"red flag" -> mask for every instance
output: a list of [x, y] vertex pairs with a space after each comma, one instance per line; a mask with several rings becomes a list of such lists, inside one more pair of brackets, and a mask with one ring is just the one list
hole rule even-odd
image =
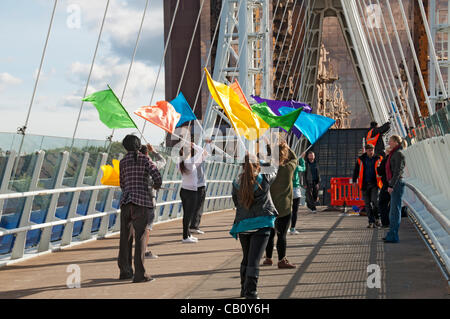
[[163, 129], [169, 133], [173, 134], [175, 127], [181, 116], [181, 114], [177, 113], [175, 109], [169, 102], [165, 101], [158, 101], [155, 106], [144, 106], [135, 111], [134, 113], [139, 116]]
[[244, 94], [237, 80], [235, 78], [235, 82], [229, 86], [232, 88], [232, 89], [238, 96], [241, 103], [246, 106], [251, 110], [252, 110], [249, 104], [247, 99]]

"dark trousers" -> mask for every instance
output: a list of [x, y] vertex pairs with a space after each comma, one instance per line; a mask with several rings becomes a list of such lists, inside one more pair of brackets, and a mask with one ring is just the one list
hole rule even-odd
[[145, 243], [146, 239], [145, 234], [148, 218], [148, 210], [151, 208], [136, 205], [132, 203], [129, 203], [121, 206], [121, 210], [120, 241], [118, 261], [118, 265], [120, 270], [120, 274], [125, 276], [133, 274], [132, 261], [133, 229], [134, 231], [135, 242], [134, 261], [135, 270], [134, 275], [135, 280], [140, 280], [144, 278], [145, 274], [144, 260], [145, 248]]
[[291, 228], [295, 228], [298, 216], [298, 210], [301, 198], [300, 197], [298, 198], [293, 199], [292, 220], [291, 218]]
[[378, 204], [379, 210], [381, 217], [381, 219], [383, 226], [389, 226], [389, 224], [390, 200], [391, 196], [387, 190], [383, 188], [380, 192], [379, 195]]
[[192, 220], [196, 210], [197, 196], [197, 192], [181, 188], [180, 193], [180, 197], [182, 202], [183, 212], [183, 240], [191, 236], [190, 230]]
[[244, 294], [252, 294], [256, 291], [257, 279], [259, 276], [259, 269], [260, 259], [261, 259], [269, 238], [271, 228], [264, 228], [252, 233], [240, 233], [239, 237], [243, 253], [243, 257], [240, 269], [241, 287], [243, 290]]
[[362, 193], [363, 193], [363, 197], [367, 214], [369, 221], [369, 223], [375, 223], [376, 219], [380, 218], [379, 217], [378, 210], [378, 196], [379, 188], [374, 184], [368, 184]]
[[308, 183], [306, 189], [306, 199], [307, 207], [312, 210], [316, 210], [316, 203], [318, 199], [318, 196], [319, 186], [318, 182], [314, 182], [312, 183]]
[[190, 229], [199, 229], [199, 225], [200, 225], [202, 215], [206, 196], [206, 188], [207, 187], [203, 186], [202, 187], [198, 187], [196, 194], [196, 205], [194, 215], [193, 213], [191, 222]]
[[266, 250], [266, 258], [272, 258], [274, 244], [275, 232], [277, 236], [277, 244], [276, 244], [278, 256], [278, 260], [282, 260], [286, 255], [287, 238], [287, 233], [291, 219], [291, 214], [283, 217], [278, 217], [275, 221], [275, 229], [272, 229], [267, 245]]

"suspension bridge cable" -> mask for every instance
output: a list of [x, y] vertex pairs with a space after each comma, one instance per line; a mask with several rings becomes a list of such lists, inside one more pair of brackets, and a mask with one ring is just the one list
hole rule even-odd
[[[310, 29], [315, 18], [312, 13], [317, 0], [314, 0], [313, 5], [308, 8], [309, 13], [307, 16], [308, 21], [305, 27], [304, 34], [302, 40], [302, 44], [299, 50], [299, 54], [295, 65], [293, 74], [300, 73], [295, 82], [294, 87], [294, 91], [292, 96], [292, 100], [294, 98], [295, 90], [298, 85], [300, 80], [304, 79], [302, 70], [305, 62], [309, 57], [306, 53], [306, 51], [311, 39], [311, 31]], [[299, 101], [302, 88], [300, 85], [299, 87], [297, 100]], [[302, 61], [299, 68], [300, 58]], [[281, 95], [284, 96], [284, 90]], [[290, 96], [290, 92], [288, 98], [288, 100]], [[285, 86], [286, 84], [288, 82], [285, 82]], [[292, 67], [292, 63], [290, 67]]]
[[409, 25], [407, 19], [402, 2], [401, 0], [398, 1], [399, 4], [402, 17], [403, 21], [406, 31], [406, 33], [411, 50], [413, 55], [413, 59], [415, 63], [417, 73], [419, 76], [420, 83], [422, 88], [423, 92], [430, 116], [434, 113], [433, 112], [427, 91], [426, 86], [424, 82], [423, 76], [417, 56], [410, 30], [409, 29]]
[[288, 2], [289, 4], [289, 0], [286, 0], [284, 12], [283, 13], [281, 22], [277, 33], [274, 46], [276, 46], [276, 45], [278, 42], [279, 35], [282, 28], [286, 12], [287, 12], [287, 8], [289, 7]]
[[[306, 36], [306, 30], [308, 23], [305, 22], [308, 21], [309, 23], [309, 17], [306, 13], [310, 8], [310, 2], [308, 2], [308, 5], [306, 9], [305, 7], [305, 15], [306, 19], [303, 19], [301, 28], [297, 39], [293, 57], [295, 57], [295, 53], [297, 52], [298, 45], [300, 42], [301, 35], [303, 32], [302, 45], [302, 46], [299, 51], [302, 51], [304, 40]], [[280, 86], [282, 79], [280, 79], [280, 82], [277, 88], [275, 95], [275, 99], [277, 99]], [[288, 71], [289, 76], [291, 73], [293, 63], [290, 63], [290, 64]], [[286, 60], [283, 68], [282, 75], [284, 72], [285, 68], [287, 64], [287, 58]], [[297, 61], [300, 59], [301, 54], [302, 53], [298, 54]], [[284, 87], [287, 85], [287, 80], [285, 80]], [[294, 70], [294, 74], [297, 72], [296, 67]], [[283, 98], [284, 94], [284, 90], [281, 95]], [[313, 6], [315, 5], [315, 0], [314, 1]], [[299, 12], [299, 17], [301, 16]], [[288, 55], [289, 57], [289, 53], [288, 51]], [[291, 44], [292, 46], [292, 41]], [[295, 91], [295, 86], [294, 89]]]
[[[377, 30], [378, 38], [376, 36], [375, 32], [373, 32], [377, 45], [382, 41], [380, 45], [383, 51], [384, 56], [384, 60], [386, 61], [391, 77], [392, 82], [395, 88], [396, 95], [399, 100], [400, 105], [401, 103], [400, 91], [397, 86], [395, 79], [394, 73], [391, 66], [391, 62], [388, 56], [382, 36], [379, 28], [374, 28]], [[404, 90], [403, 85], [401, 85], [401, 89], [402, 93], [405, 98], [406, 106], [406, 110], [410, 118], [410, 123], [408, 123], [408, 118], [404, 113], [403, 106], [400, 108], [406, 121], [409, 125], [409, 127], [416, 127], [410, 106], [409, 101]], [[397, 63], [394, 54], [393, 59], [395, 64]], [[364, 1], [364, 5], [368, 5]], [[371, 2], [368, 3], [372, 4]]]
[[[281, 47], [280, 53], [282, 53], [283, 49], [284, 49], [288, 33], [288, 27], [284, 36], [283, 43]], [[297, 29], [300, 16], [300, 14], [299, 14], [296, 21], [295, 28], [292, 34], [293, 34], [294, 37]], [[274, 73], [278, 70], [278, 67], [281, 59], [277, 59], [277, 61]], [[294, 9], [292, 10], [294, 11], [297, 4], [298, 0], [295, 0], [295, 2], [293, 6]], [[303, 0], [301, 6], [300, 11], [301, 11], [303, 7], [305, 2]], [[290, 50], [292, 42], [292, 40], [289, 47]], [[275, 43], [275, 48], [277, 44], [278, 43]], [[288, 26], [289, 28], [289, 23]]]
[[[140, 38], [143, 27], [143, 24], [145, 19], [146, 13], [148, 6], [149, 0], [146, 0], [145, 6], [143, 12], [140, 25], [138, 32], [137, 37], [133, 51], [132, 56], [128, 70], [123, 89], [120, 101], [122, 104], [124, 97], [127, 87], [132, 68], [135, 58]], [[112, 140], [113, 137], [115, 132], [115, 129], [113, 129], [111, 134], [109, 138], [110, 139], [110, 143], [108, 149], [107, 154], [109, 154], [111, 148]]]
[[[381, 19], [385, 37], [386, 37], [386, 41], [388, 45], [390, 53], [394, 62], [395, 72], [400, 78], [400, 73], [399, 66], [397, 63], [397, 59], [393, 49], [390, 37], [384, 17], [384, 15], [381, 15]], [[416, 126], [414, 118], [412, 114], [412, 108], [409, 102], [409, 97], [402, 82], [401, 81], [400, 85], [403, 95], [407, 104], [409, 115], [410, 113], [411, 120], [414, 126]], [[405, 71], [409, 82], [411, 83], [409, 71], [406, 67], [406, 61], [403, 54], [403, 62], [405, 66]], [[420, 110], [416, 96], [413, 93], [413, 99], [416, 109], [419, 110], [420, 115]], [[399, 46], [400, 50], [399, 50], [402, 55], [402, 50], [401, 46], [399, 42], [397, 42]], [[378, 0], [377, 1], [378, 6], [381, 7], [380, 1]], [[381, 39], [381, 32], [377, 29]], [[398, 37], [396, 41], [399, 41]], [[372, 5], [371, 1], [370, 2]]]
[[[310, 6], [309, 11], [308, 20], [307, 24], [305, 28], [304, 35], [302, 40], [302, 44], [300, 48], [300, 53], [297, 59], [293, 74], [300, 73], [301, 76], [298, 76], [296, 80], [294, 85], [294, 89], [299, 85], [299, 81], [303, 81], [304, 75], [303, 77], [304, 72], [302, 70], [304, 65], [306, 61], [310, 59], [310, 54], [306, 53], [311, 40], [311, 28], [313, 21], [316, 17], [312, 14], [316, 1], [314, 1], [313, 6]], [[300, 84], [299, 88], [297, 100], [301, 99], [300, 98], [301, 90], [302, 86]], [[292, 96], [292, 100], [294, 98], [295, 90]], [[300, 58], [302, 61], [299, 67]], [[287, 97], [290, 98], [290, 92]], [[281, 93], [284, 95], [284, 92]]]
[[[414, 120], [411, 112], [407, 112], [411, 117], [412, 125], [408, 122], [408, 118], [405, 114], [404, 108], [402, 104], [397, 85], [395, 81], [395, 77], [392, 71], [391, 65], [390, 65], [386, 50], [383, 45], [381, 45], [383, 50], [384, 56], [384, 60], [380, 50], [380, 45], [375, 33], [374, 28], [371, 28], [371, 31], [373, 39], [372, 45], [375, 43], [378, 52], [380, 64], [383, 66], [384, 73], [384, 77], [387, 81], [391, 94], [392, 102], [396, 104], [394, 99], [398, 98], [399, 105], [397, 105], [398, 112], [400, 116], [402, 128], [401, 127], [401, 132], [405, 133], [407, 132], [403, 132], [406, 124], [410, 128], [415, 126]], [[367, 18], [365, 21], [367, 32], [369, 32], [367, 24]], [[386, 62], [390, 73], [390, 77], [386, 68]], [[395, 88], [395, 94], [392, 88], [392, 83]], [[363, 11], [362, 4], [360, 6], [361, 13]], [[380, 32], [377, 27], [378, 33]], [[365, 4], [365, 0], [363, 3]]]
[[[180, 0], [177, 0], [177, 1], [170, 27], [165, 46], [162, 58], [159, 67], [156, 80], [155, 83], [149, 103], [150, 107], [153, 101], [154, 94], [156, 90], [157, 85], [162, 66], [164, 62], [167, 51], [168, 45], [170, 42], [171, 36], [173, 29], [174, 24], [177, 14], [180, 2]], [[141, 133], [141, 138], [143, 137], [143, 133], [144, 133], [147, 121], [145, 120], [144, 119], [144, 124]]]
[[40, 62], [33, 89], [32, 94], [25, 121], [24, 126], [18, 129], [18, 133], [22, 134], [22, 137], [18, 151], [17, 156], [13, 170], [14, 178], [16, 175], [16, 171], [20, 156], [22, 150], [25, 137], [26, 131], [30, 116], [35, 97], [39, 80], [45, 57], [47, 48], [52, 27], [56, 11], [58, 0], [55, 0], [48, 29], [43, 50], [41, 57]]
[[[399, 50], [403, 64], [404, 68], [408, 81], [408, 83], [410, 87], [410, 91], [412, 91], [412, 95], [415, 102], [417, 114], [418, 114], [420, 119], [422, 120], [422, 116], [418, 101], [415, 93], [414, 92], [414, 87], [408, 67], [401, 43], [398, 33], [398, 31], [391, 7], [389, 3], [389, 1], [386, 1], [387, 5], [388, 11], [390, 18], [390, 20], [394, 30], [394, 33]], [[382, 14], [382, 21], [384, 21], [384, 18]], [[379, 3], [379, 0], [376, 1]]]
[[[287, 62], [289, 59], [290, 54], [293, 47], [294, 40], [297, 33], [299, 22], [301, 15], [305, 2], [302, 2], [297, 19], [296, 23], [295, 28], [293, 31], [291, 40], [289, 46], [285, 61], [284, 62], [279, 83], [277, 90], [275, 94], [275, 98], [277, 96], [280, 85], [282, 81], [282, 77], [286, 69]], [[276, 66], [274, 72], [274, 76], [276, 76], [281, 58], [278, 58]], [[301, 35], [302, 32], [305, 24], [306, 19], [303, 19], [300, 29], [299, 35]], [[283, 41], [283, 45], [282, 48], [280, 52], [280, 57], [285, 45]], [[295, 57], [296, 49], [297, 49], [297, 45], [292, 56]], [[299, 41], [300, 37], [301, 36], [297, 37], [297, 42], [296, 42], [298, 45]], [[285, 38], [286, 41], [287, 36], [287, 32]], [[295, 10], [295, 5], [294, 7], [294, 12]], [[289, 69], [288, 74], [290, 71]]]
[[104, 13], [99, 33], [94, 53], [89, 73], [82, 99], [77, 119], [75, 127], [73, 134], [70, 150], [71, 153], [73, 148], [75, 138], [79, 123], [84, 103], [83, 99], [86, 97], [87, 91], [89, 86], [92, 73], [96, 58], [99, 45], [103, 31], [104, 26], [107, 14], [109, 8], [110, 0], [107, 0], [107, 2]]
[[[376, 42], [377, 46], [376, 48], [373, 40], [370, 35], [368, 24], [361, 3], [358, 3], [361, 12], [362, 18], [368, 39], [368, 43], [372, 51], [371, 55], [374, 60], [375, 75], [378, 79], [378, 81], [385, 89], [381, 92], [385, 100], [386, 105], [389, 106], [388, 114], [392, 114], [392, 119], [394, 126], [399, 134], [406, 136], [405, 127], [402, 119], [400, 117], [400, 123], [397, 122], [398, 118], [397, 119], [396, 114], [391, 108], [390, 103], [395, 101], [395, 95], [392, 91], [392, 87], [386, 83], [386, 79], [389, 79], [384, 63], [382, 61], [381, 53], [378, 46]], [[373, 33], [373, 29], [372, 27], [372, 35]], [[362, 28], [363, 23], [361, 23]], [[358, 11], [358, 5], [357, 8]]]
[[[297, 51], [298, 45], [300, 42], [300, 36], [304, 31], [307, 19], [308, 18], [304, 18], [301, 25], [300, 30], [298, 33], [298, 35], [295, 47], [292, 58], [294, 59]], [[286, 70], [287, 62], [289, 58], [290, 52], [291, 52], [295, 36], [294, 36], [291, 41], [290, 46], [288, 50], [287, 57], [284, 63], [283, 68], [281, 74], [284, 74], [285, 70]], [[292, 67], [293, 63], [290, 63], [288, 71], [288, 74], [290, 74]], [[280, 85], [278, 85], [277, 90], [275, 94], [275, 98], [277, 98]], [[308, 10], [308, 8], [304, 8], [304, 17], [307, 17], [306, 13]], [[301, 8], [299, 12], [299, 17], [300, 19], [301, 15], [302, 8]], [[296, 34], [296, 30], [295, 29], [294, 34], [295, 35]], [[302, 2], [302, 6], [303, 6], [304, 2]], [[309, 1], [307, 6], [309, 7]]]
[[438, 80], [445, 100], [449, 99], [448, 98], [447, 90], [444, 83], [440, 67], [438, 62], [435, 48], [431, 34], [429, 26], [428, 21], [422, 0], [418, 0], [419, 6], [421, 13], [424, 26], [427, 36], [430, 48], [432, 52], [431, 55], [433, 62], [436, 66], [435, 70], [438, 77]]

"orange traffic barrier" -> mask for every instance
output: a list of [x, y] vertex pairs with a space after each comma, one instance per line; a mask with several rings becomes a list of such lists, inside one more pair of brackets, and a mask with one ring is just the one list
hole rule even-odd
[[351, 182], [352, 178], [332, 178], [330, 182], [331, 184], [331, 189], [328, 190], [331, 196], [331, 206], [364, 206], [364, 201], [362, 198], [362, 194], [357, 183], [353, 184]]

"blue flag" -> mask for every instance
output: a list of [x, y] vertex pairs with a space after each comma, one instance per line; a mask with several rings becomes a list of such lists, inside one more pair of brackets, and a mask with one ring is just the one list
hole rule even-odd
[[190, 106], [181, 91], [179, 94], [174, 100], [170, 101], [170, 103], [181, 116], [180, 120], [177, 122], [176, 127], [180, 126], [184, 123], [191, 120], [195, 120], [197, 119]]
[[[330, 118], [315, 114], [305, 112], [301, 112], [294, 125], [297, 128], [301, 131], [310, 142], [312, 145], [335, 123], [335, 120]], [[284, 115], [296, 110], [288, 107], [280, 107], [279, 112]]]

